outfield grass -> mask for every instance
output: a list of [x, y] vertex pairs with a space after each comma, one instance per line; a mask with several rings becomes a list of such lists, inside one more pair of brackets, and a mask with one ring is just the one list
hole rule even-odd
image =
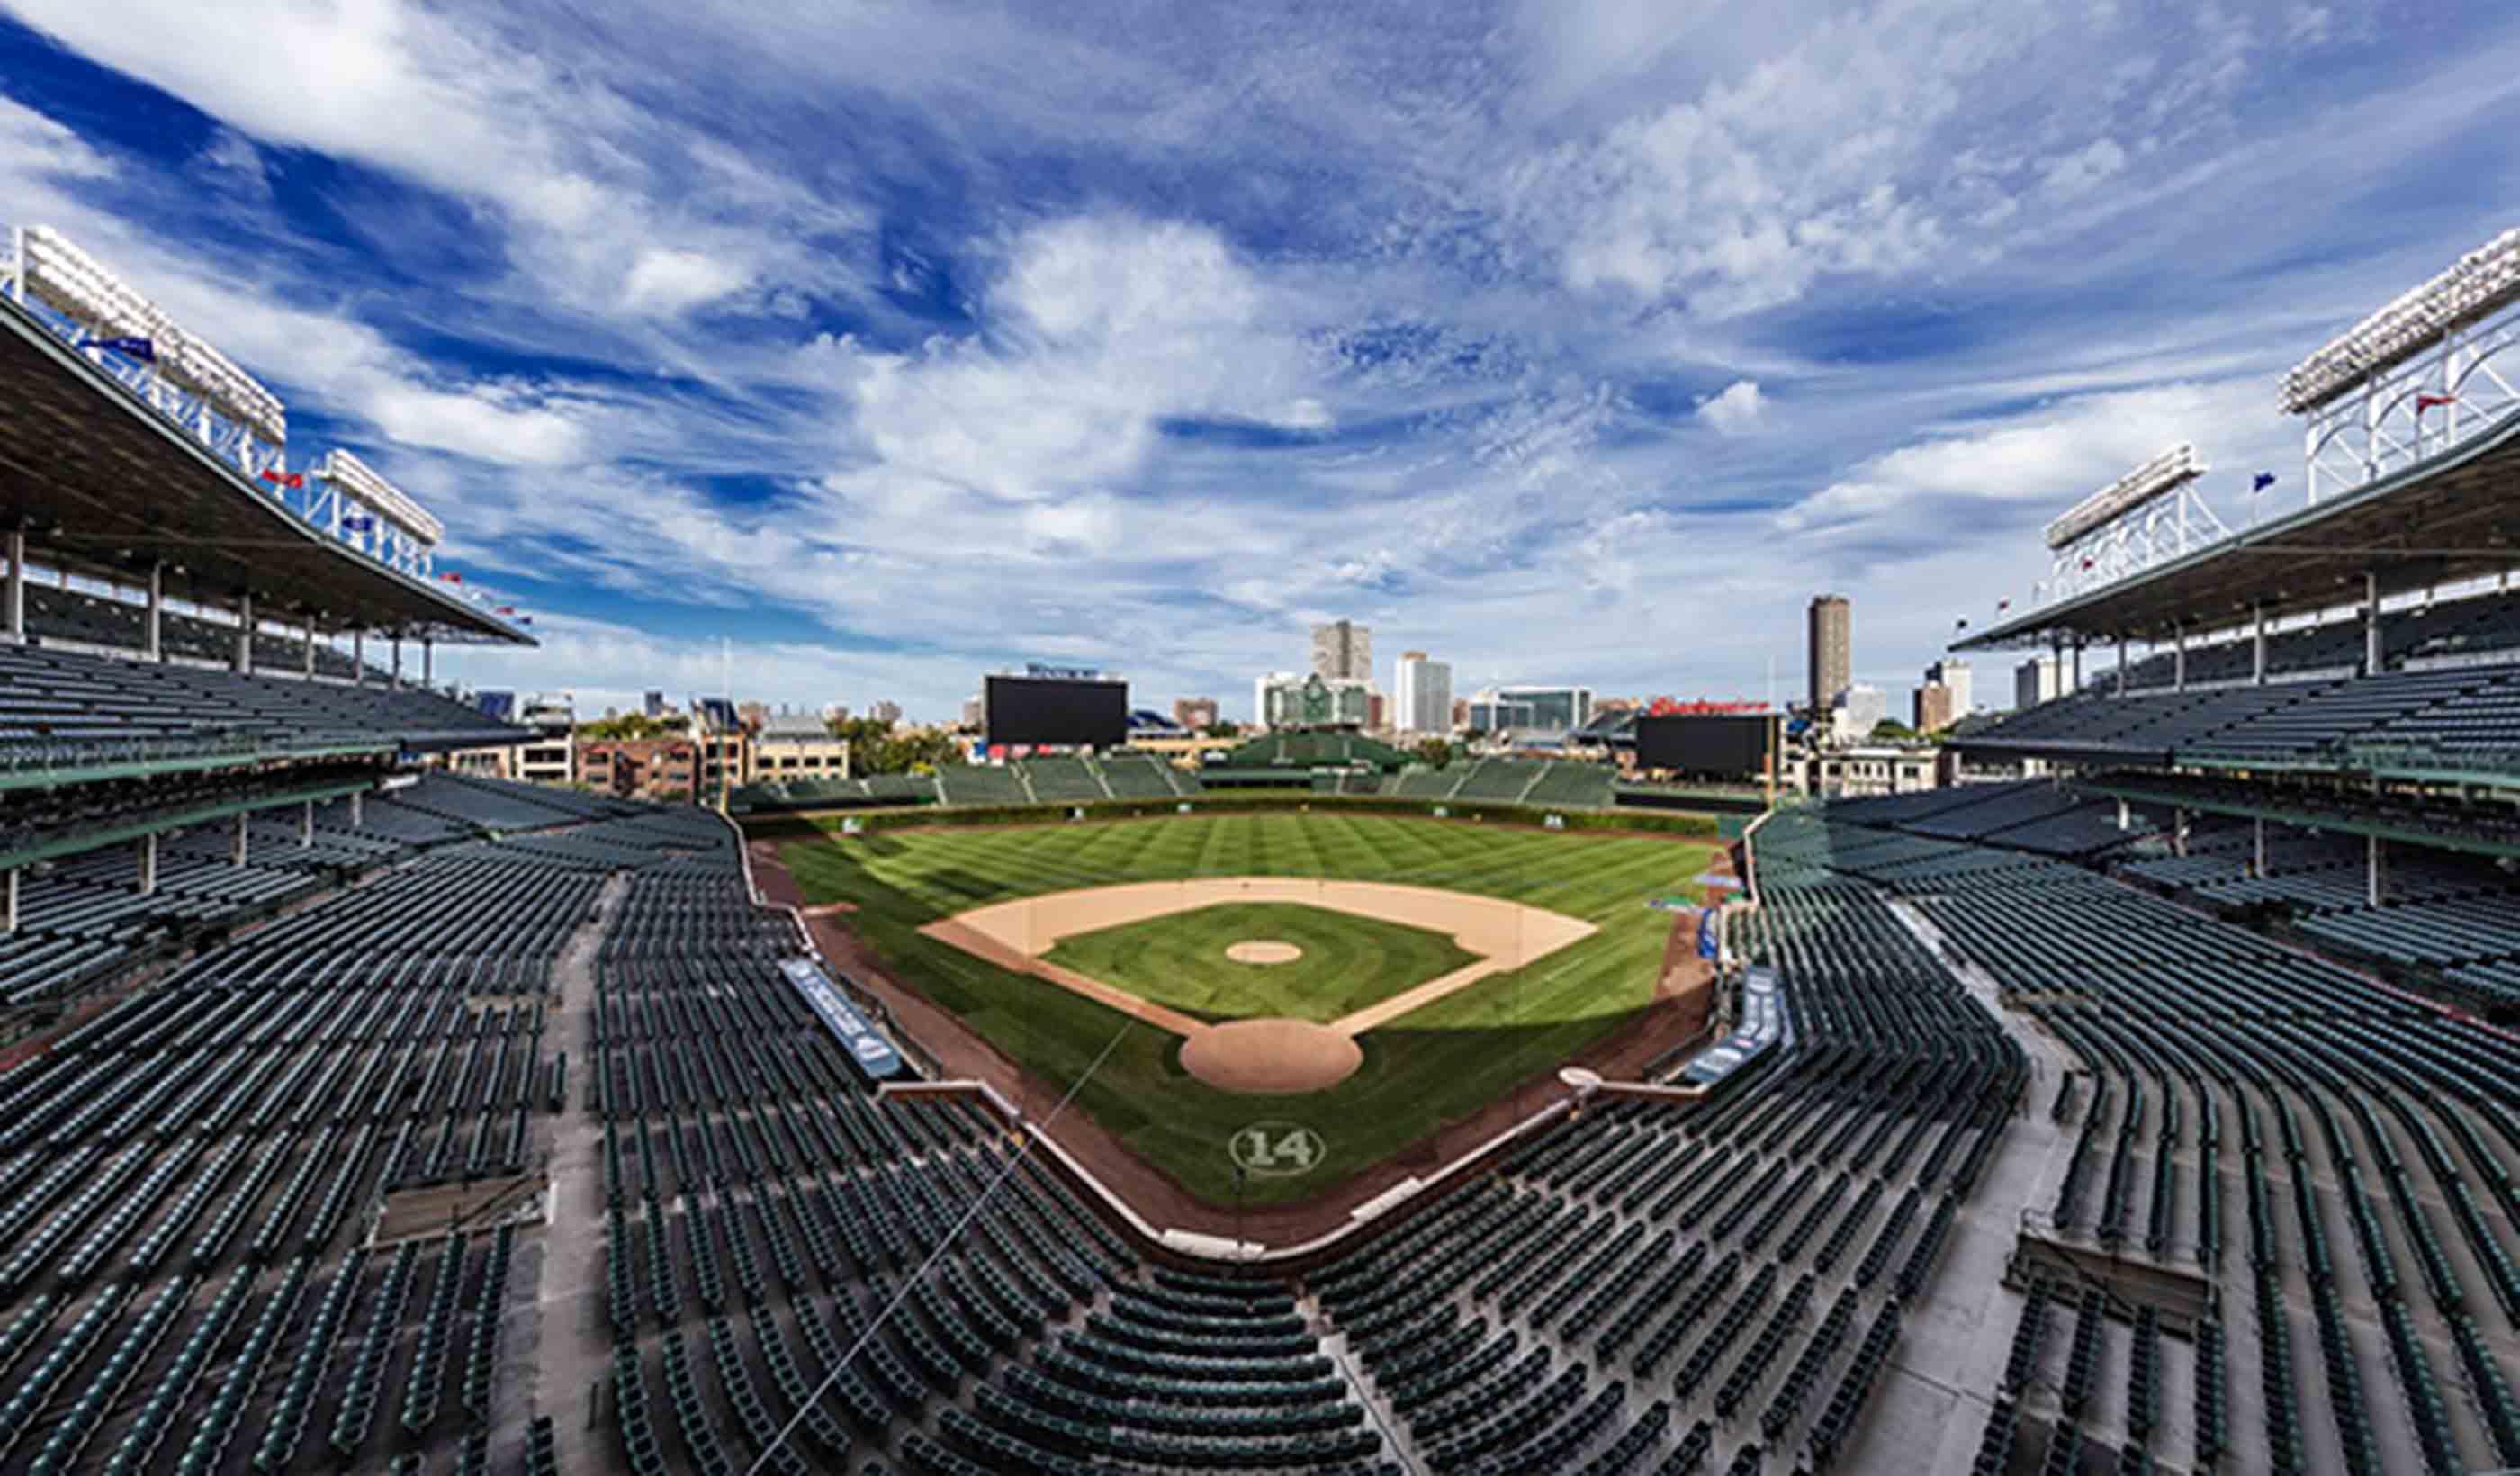
[[[1212, 1021], [1265, 1016], [1297, 1018], [1327, 1024], [1413, 986], [1479, 961], [1442, 932], [1298, 904], [1271, 902], [1218, 904], [1065, 938], [1044, 957], [1144, 998]], [[1229, 946], [1246, 940], [1272, 940], [1295, 945], [1303, 956], [1282, 964], [1243, 963], [1226, 957]]]
[[[1084, 1082], [1075, 1104], [1197, 1196], [1222, 1205], [1233, 1201], [1228, 1138], [1254, 1121], [1296, 1122], [1323, 1135], [1327, 1155], [1302, 1179], [1252, 1179], [1244, 1196], [1253, 1205], [1306, 1198], [1486, 1102], [1634, 1018], [1647, 1004], [1671, 918], [1644, 906], [1652, 896], [1697, 894], [1693, 880], [1721, 846], [1712, 840], [1583, 835], [1452, 821], [1336, 813], [1273, 812], [1005, 828], [882, 831], [860, 838], [816, 837], [785, 843], [781, 856], [811, 903], [851, 902], [848, 923], [905, 978], [1013, 1058], [1057, 1084]], [[1304, 1096], [1265, 1098], [1223, 1093], [1186, 1076], [1174, 1038], [1065, 990], [997, 967], [916, 931], [921, 924], [989, 902], [1102, 884], [1248, 873], [1391, 881], [1505, 898], [1596, 922], [1601, 930], [1524, 968], [1496, 976], [1364, 1035], [1365, 1065], [1340, 1087]]]

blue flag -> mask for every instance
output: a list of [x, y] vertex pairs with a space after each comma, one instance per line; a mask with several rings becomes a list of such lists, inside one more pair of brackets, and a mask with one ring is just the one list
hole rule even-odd
[[99, 348], [114, 352], [148, 363], [155, 363], [154, 343], [150, 338], [143, 336], [119, 336], [100, 339], [84, 337], [77, 345], [80, 349]]
[[2263, 470], [2255, 474], [2252, 489], [2253, 493], [2263, 491], [2273, 484], [2277, 479], [2274, 473]]
[[341, 518], [340, 525], [344, 531], [367, 531], [374, 527], [374, 518], [366, 514], [352, 514]]

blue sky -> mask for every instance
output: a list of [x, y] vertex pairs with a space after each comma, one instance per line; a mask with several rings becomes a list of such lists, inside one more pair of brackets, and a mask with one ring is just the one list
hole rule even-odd
[[2274, 411], [2274, 377], [2325, 336], [2508, 225], [2520, 185], [2520, 11], [2489, 6], [1594, 1], [1441, 5], [763, 3], [488, 8], [378, 0], [0, 0], [0, 219], [57, 225], [284, 394], [297, 462], [346, 444], [430, 505], [451, 530], [440, 563], [536, 612], [542, 650], [450, 655], [439, 668], [484, 688], [573, 689], [593, 707], [651, 687], [714, 692], [727, 649], [739, 695], [950, 714], [985, 669], [1039, 658], [1125, 669], [1143, 700], [1201, 692], [1241, 709], [1257, 672], [1302, 665], [1308, 622], [1345, 614], [1372, 624], [1383, 668], [1410, 647], [1452, 660], [1456, 683], [1582, 680], [1606, 693], [1753, 695], [1800, 688], [1802, 604], [1823, 588], [1854, 598], [1858, 678], [1903, 691], [1954, 628], [2027, 591], [2045, 519], [2171, 441], [2193, 440], [2215, 468], [2204, 490], [2235, 520], [2259, 467], [2299, 495], [2298, 427]]

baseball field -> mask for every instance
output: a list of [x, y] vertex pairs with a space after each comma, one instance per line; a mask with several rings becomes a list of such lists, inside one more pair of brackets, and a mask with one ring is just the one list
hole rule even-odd
[[[1073, 1105], [1196, 1196], [1222, 1206], [1235, 1198], [1233, 1139], [1255, 1124], [1311, 1130], [1320, 1151], [1296, 1173], [1282, 1159], [1245, 1180], [1241, 1201], [1254, 1206], [1306, 1199], [1491, 1100], [1632, 1020], [1649, 1005], [1673, 916], [1646, 906], [1655, 897], [1691, 897], [1720, 844], [1703, 838], [1564, 832], [1412, 817], [1267, 811], [999, 828], [908, 829], [792, 839], [779, 853], [810, 904], [847, 903], [846, 923], [896, 974], [1043, 1080], [1076, 1090]], [[1185, 1041], [1216, 1027], [1265, 1020], [1332, 1041], [1348, 1057], [1328, 1086], [1224, 1090], [1183, 1061]]]

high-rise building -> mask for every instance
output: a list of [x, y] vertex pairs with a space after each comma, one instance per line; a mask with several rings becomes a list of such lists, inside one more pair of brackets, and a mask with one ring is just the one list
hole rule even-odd
[[1823, 594], [1813, 598], [1807, 613], [1808, 633], [1807, 667], [1810, 708], [1816, 716], [1829, 711], [1836, 696], [1852, 682], [1851, 646], [1851, 605], [1844, 595]]
[[1173, 705], [1172, 714], [1176, 725], [1189, 732], [1200, 732], [1212, 727], [1219, 721], [1219, 704], [1216, 698], [1205, 696], [1178, 697]]
[[1452, 669], [1449, 663], [1429, 659], [1424, 651], [1404, 651], [1396, 666], [1393, 726], [1404, 734], [1441, 734], [1450, 732], [1453, 726]]
[[976, 731], [983, 729], [985, 724], [985, 701], [977, 694], [965, 698], [961, 710], [961, 727]]
[[1468, 724], [1470, 705], [1467, 699], [1457, 697], [1451, 702], [1451, 728], [1456, 731], [1465, 728]]
[[1923, 677], [1926, 684], [1943, 686], [1949, 693], [1949, 714], [1946, 721], [1957, 721], [1973, 713], [1973, 674], [1966, 661], [1957, 657], [1947, 657], [1924, 668]]
[[1913, 691], [1912, 727], [1920, 734], [1934, 733], [1955, 721], [1953, 691], [1942, 682], [1929, 680]]
[[844, 722], [850, 718], [851, 710], [847, 704], [834, 702], [825, 704], [820, 710], [820, 714], [827, 723]]
[[664, 717], [670, 709], [664, 693], [660, 691], [649, 691], [644, 695], [644, 715], [652, 719]]
[[888, 725], [898, 723], [902, 716], [902, 709], [898, 703], [888, 700], [878, 700], [870, 705], [868, 716], [875, 721]]
[[1373, 674], [1371, 628], [1345, 619], [1312, 627], [1312, 671], [1326, 680], [1347, 680], [1370, 682]]
[[2055, 656], [2039, 656], [2024, 661], [2015, 668], [2015, 709], [2023, 711], [2064, 694], [2064, 664]]

